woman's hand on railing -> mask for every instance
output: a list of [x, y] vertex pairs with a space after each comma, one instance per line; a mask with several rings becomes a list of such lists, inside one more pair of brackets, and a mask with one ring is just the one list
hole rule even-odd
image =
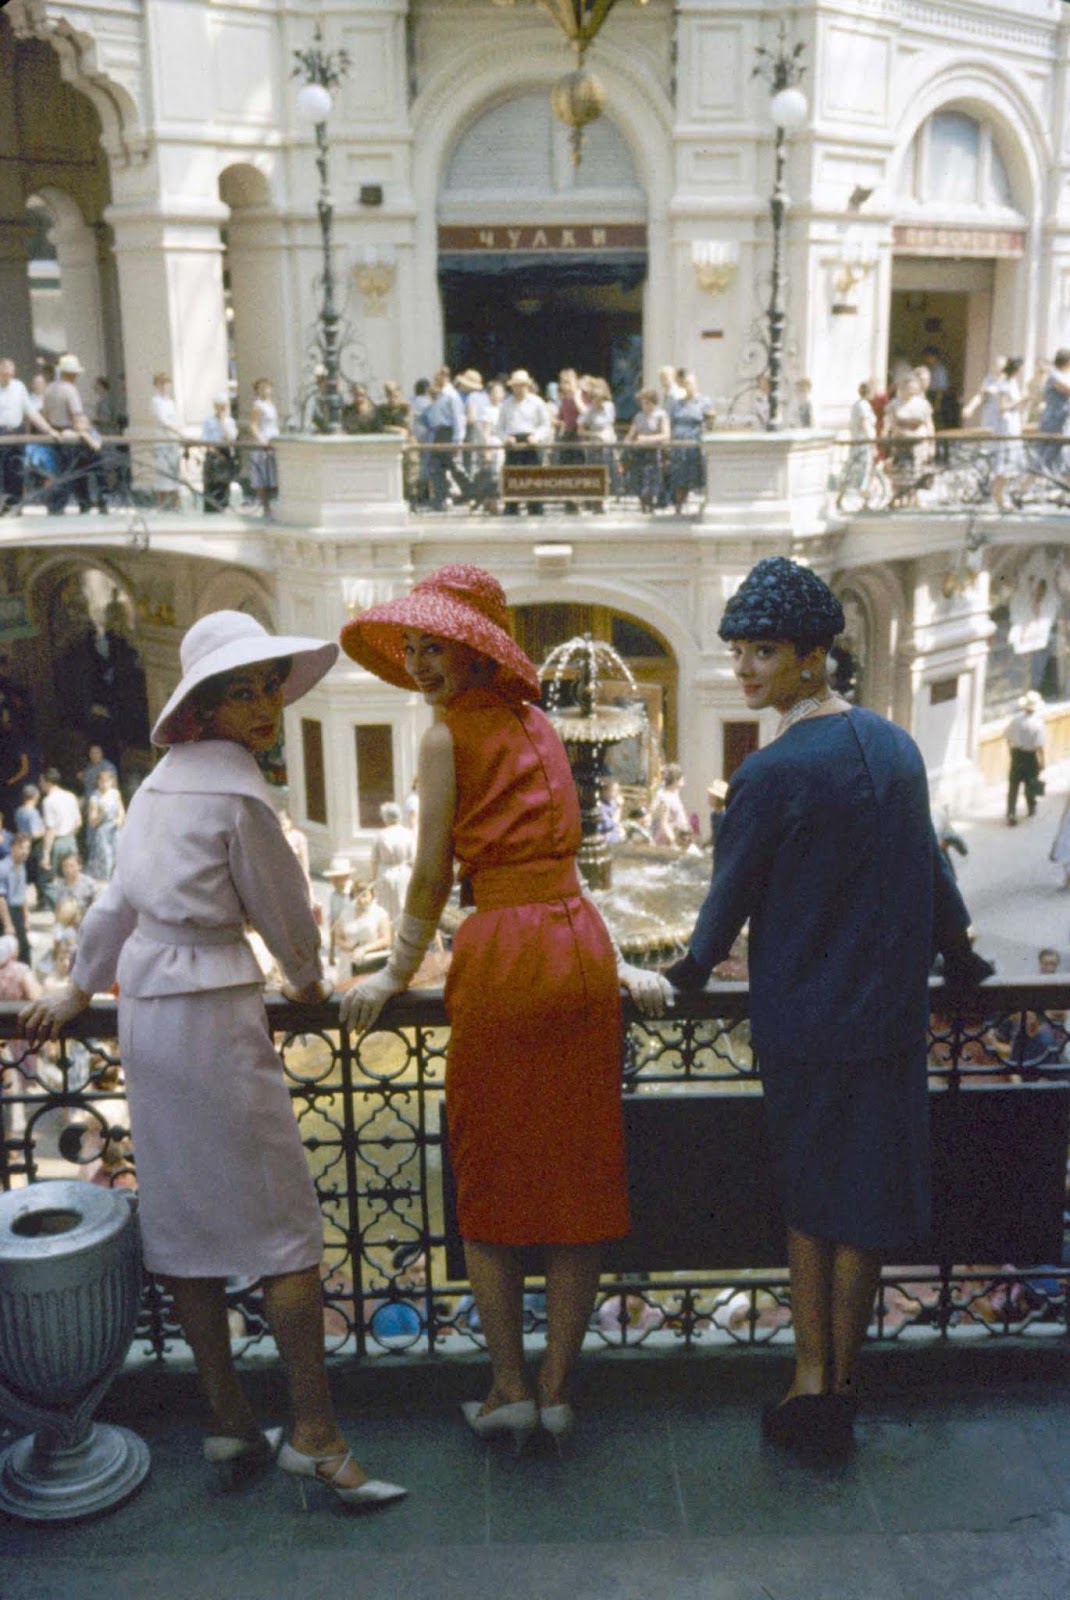
[[321, 980], [315, 980], [299, 988], [286, 982], [280, 984], [280, 992], [284, 998], [292, 1003], [305, 1006], [313, 1006], [325, 1003], [332, 998], [333, 990], [331, 985]]
[[618, 959], [617, 974], [620, 985], [643, 1017], [650, 1018], [660, 1017], [675, 1004], [675, 993], [669, 981], [659, 972], [640, 968]]
[[64, 1026], [78, 1016], [89, 1004], [91, 996], [72, 982], [68, 982], [64, 989], [42, 997], [24, 1008], [19, 1014], [20, 1031], [28, 1043], [32, 1046], [58, 1037]]
[[402, 992], [406, 986], [405, 982], [400, 982], [389, 966], [363, 979], [341, 996], [340, 1014], [343, 1025], [354, 1033], [363, 1034], [373, 1029], [381, 1011], [389, 999]]

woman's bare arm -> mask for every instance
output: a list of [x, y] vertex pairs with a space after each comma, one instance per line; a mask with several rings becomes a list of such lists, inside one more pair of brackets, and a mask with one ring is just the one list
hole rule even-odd
[[422, 738], [418, 760], [419, 793], [421, 798], [416, 854], [405, 903], [406, 913], [422, 920], [437, 922], [453, 886], [453, 829], [457, 798], [453, 738], [446, 724], [436, 721]]

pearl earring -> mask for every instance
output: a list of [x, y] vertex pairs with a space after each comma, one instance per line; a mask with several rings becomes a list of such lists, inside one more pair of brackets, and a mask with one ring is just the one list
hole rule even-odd
[[807, 669], [801, 670], [800, 677], [803, 682], [811, 682], [813, 674]]

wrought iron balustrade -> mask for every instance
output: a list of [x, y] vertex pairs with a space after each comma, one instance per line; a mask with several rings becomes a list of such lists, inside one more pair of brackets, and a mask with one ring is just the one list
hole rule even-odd
[[617, 439], [611, 442], [558, 440], [544, 443], [462, 443], [406, 444], [404, 454], [405, 493], [412, 511], [503, 514], [549, 511], [586, 515], [602, 513], [609, 507], [631, 513], [655, 514], [693, 513], [700, 509], [705, 496], [705, 465], [702, 441], [671, 440], [654, 444]]
[[[121, 435], [98, 435], [91, 441], [70, 433], [53, 439], [38, 433], [0, 435], [0, 515], [8, 518], [8, 533], [17, 532], [13, 518], [55, 516], [77, 511], [151, 516], [166, 509], [209, 514], [236, 511], [255, 504], [255, 494], [250, 484], [252, 456], [258, 446], [245, 441], [219, 446], [193, 437], [181, 440], [151, 432], [133, 430]], [[178, 504], [160, 504], [175, 499]]]
[[[746, 986], [722, 983], [700, 995], [679, 997], [673, 1015], [655, 1023], [630, 1017], [621, 1079], [633, 1172], [633, 1239], [611, 1249], [588, 1339], [589, 1345], [772, 1344], [790, 1339], [790, 1307], [770, 1180], [760, 1143], [760, 1087], [750, 1047]], [[448, 1028], [439, 993], [400, 996], [383, 1016], [384, 1029], [358, 1041], [340, 1027], [336, 1003], [302, 1010], [272, 998], [267, 1006], [319, 1196], [324, 1224], [323, 1300], [328, 1344], [334, 1354], [448, 1354], [481, 1346], [481, 1333], [459, 1256], [444, 1158], [443, 1086]], [[967, 1216], [952, 1218], [951, 1236], [974, 1240], [969, 1258], [886, 1267], [872, 1336], [883, 1341], [1066, 1334], [1068, 1275], [1061, 1248], [1066, 1162], [1069, 982], [1045, 977], [1028, 984], [987, 984], [981, 1017], [947, 1015], [939, 983], [933, 986], [930, 1049], [935, 1169], [968, 1174]], [[32, 1054], [17, 1037], [17, 1004], [0, 1004], [0, 1188], [57, 1176], [131, 1187], [137, 1180], [116, 1041], [116, 1004], [98, 998], [66, 1040]], [[158, 1283], [146, 1283], [135, 1349], [162, 1361], [181, 1336], [169, 1301]], [[231, 1284], [231, 1320], [236, 1349], [252, 1354], [268, 1337], [255, 1284]], [[525, 1311], [532, 1339], [542, 1336], [545, 1308], [534, 1278]], [[1039, 1251], [1013, 1261], [1005, 1240], [1026, 1231], [1046, 1241]], [[705, 1160], [725, 1165], [718, 1201]], [[718, 1243], [709, 1244], [709, 1210], [720, 1210]]]
[[920, 437], [886, 436], [874, 441], [837, 440], [833, 492], [837, 509], [850, 516], [862, 512], [990, 510], [1036, 514], [1062, 513], [1070, 509], [1070, 437], [1033, 433], [1014, 439], [976, 431], [958, 430]]

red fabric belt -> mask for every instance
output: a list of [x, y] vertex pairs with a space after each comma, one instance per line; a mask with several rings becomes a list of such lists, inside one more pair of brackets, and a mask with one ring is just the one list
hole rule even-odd
[[553, 858], [528, 861], [481, 868], [467, 879], [477, 911], [534, 903], [539, 903], [574, 897], [582, 893], [574, 858]]

